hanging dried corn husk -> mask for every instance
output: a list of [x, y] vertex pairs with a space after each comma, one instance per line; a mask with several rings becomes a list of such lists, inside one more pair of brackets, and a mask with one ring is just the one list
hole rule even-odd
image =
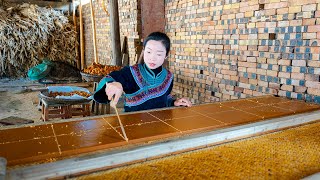
[[75, 59], [76, 55], [75, 46], [77, 42], [76, 32], [74, 31], [73, 26], [62, 12], [49, 8], [24, 3], [15, 7], [6, 8], [0, 7], [0, 76], [15, 77], [25, 76], [29, 68], [37, 64], [45, 57], [54, 61], [66, 61], [73, 65], [75, 64]]

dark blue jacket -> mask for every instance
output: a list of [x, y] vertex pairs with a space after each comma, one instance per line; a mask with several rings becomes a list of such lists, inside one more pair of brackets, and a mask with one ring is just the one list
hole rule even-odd
[[112, 72], [100, 81], [98, 85], [97, 89], [94, 95], [94, 100], [99, 103], [110, 103], [105, 92], [106, 83], [115, 82], [115, 81], [121, 83], [124, 91], [124, 100], [125, 98], [124, 106], [125, 112], [129, 112], [143, 110], [173, 106], [174, 101], [170, 94], [172, 90], [173, 84], [173, 74], [161, 66], [159, 68], [152, 70], [148, 68], [145, 64], [135, 64], [137, 65], [123, 67], [120, 71], [116, 71]]

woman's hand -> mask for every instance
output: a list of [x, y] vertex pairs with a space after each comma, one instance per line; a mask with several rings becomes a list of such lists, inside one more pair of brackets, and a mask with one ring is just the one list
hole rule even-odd
[[192, 105], [192, 104], [188, 99], [184, 98], [182, 98], [175, 100], [174, 105], [175, 106], [182, 106], [191, 107]]
[[[123, 92], [123, 88], [121, 83], [117, 82], [113, 82], [111, 83], [106, 83], [106, 87], [105, 91], [107, 96], [108, 96], [108, 100], [112, 101], [110, 103], [111, 106], [115, 107], [119, 100], [119, 99], [121, 96]], [[114, 99], [113, 97], [114, 95]]]

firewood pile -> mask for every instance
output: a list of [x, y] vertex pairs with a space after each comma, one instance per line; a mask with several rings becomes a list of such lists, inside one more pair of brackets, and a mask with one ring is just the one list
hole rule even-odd
[[6, 76], [7, 77], [22, 77], [26, 75], [29, 68], [40, 63], [43, 58], [47, 58], [53, 61], [64, 61], [70, 64], [75, 64], [76, 53], [75, 48], [77, 41], [77, 37], [72, 24], [70, 24], [68, 18], [61, 12], [53, 9], [25, 3], [18, 6], [6, 8], [0, 6], [0, 77]]

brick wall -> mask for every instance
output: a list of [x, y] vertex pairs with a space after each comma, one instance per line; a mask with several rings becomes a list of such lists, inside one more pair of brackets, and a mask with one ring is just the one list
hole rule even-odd
[[[119, 12], [119, 16], [120, 32], [121, 44], [124, 37], [127, 36], [127, 41], [129, 57], [130, 64], [134, 64], [136, 60], [137, 56], [137, 52], [140, 46], [139, 41], [141, 32], [140, 11], [140, 0], [119, 0], [118, 2]], [[96, 36], [97, 48], [99, 63], [104, 64], [110, 64], [112, 57], [112, 52], [111, 44], [110, 35], [111, 37], [109, 18], [106, 13], [102, 8], [102, 0], [95, 0], [93, 4], [95, 16], [96, 32]], [[86, 65], [90, 65], [94, 60], [93, 44], [92, 35], [91, 13], [90, 4], [83, 5], [83, 20], [84, 24], [85, 44], [85, 55]]]
[[223, 1], [199, 0], [165, 0], [166, 30], [173, 43], [170, 58], [170, 69], [175, 75], [175, 81], [174, 92], [180, 96], [190, 97], [194, 103], [220, 101], [270, 94], [316, 102], [320, 104], [320, 85], [319, 81], [320, 69], [319, 43], [320, 35], [320, 2], [316, 0], [246, 0], [227, 0]]

